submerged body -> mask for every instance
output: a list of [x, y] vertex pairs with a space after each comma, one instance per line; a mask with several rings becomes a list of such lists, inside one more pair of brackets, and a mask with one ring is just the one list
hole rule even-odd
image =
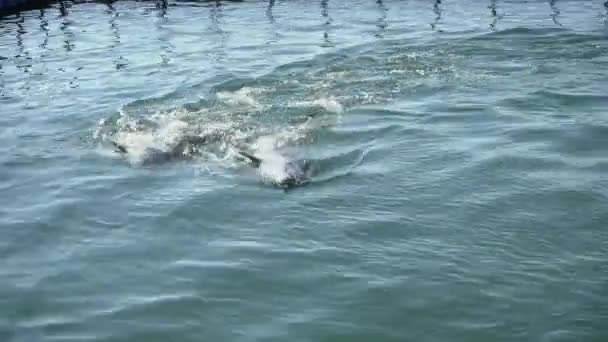
[[[208, 137], [194, 136], [184, 136], [176, 145], [166, 150], [148, 147], [144, 150], [141, 165], [147, 165], [160, 164], [173, 161], [193, 159], [197, 155], [198, 147], [210, 142]], [[278, 167], [280, 168], [275, 176], [268, 178], [273, 185], [285, 188], [290, 188], [309, 183], [312, 169], [310, 161], [306, 160], [292, 159], [285, 159]], [[252, 168], [260, 170], [262, 174], [267, 169], [278, 166], [275, 165], [269, 166], [271, 162], [241, 150], [236, 151]], [[112, 143], [118, 152], [126, 156], [129, 152], [129, 148], [126, 146], [113, 141]]]
[[[203, 136], [185, 136], [175, 145], [165, 150], [152, 147], [146, 147], [143, 151], [141, 161], [140, 161], [142, 165], [160, 164], [167, 162], [178, 160], [185, 160], [192, 159], [196, 151], [196, 147], [207, 143], [209, 139]], [[112, 143], [119, 153], [128, 154], [130, 149], [125, 145], [112, 141]]]

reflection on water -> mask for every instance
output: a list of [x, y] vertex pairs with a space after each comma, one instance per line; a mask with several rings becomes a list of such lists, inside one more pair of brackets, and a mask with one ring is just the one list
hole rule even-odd
[[172, 55], [174, 48], [173, 44], [171, 42], [171, 32], [165, 27], [169, 20], [167, 13], [167, 0], [158, 0], [156, 3], [157, 16], [156, 25], [156, 29], [159, 31], [158, 38], [160, 45], [160, 53], [161, 65], [165, 66], [169, 64], [170, 60], [170, 56]]
[[497, 29], [496, 28], [498, 21], [502, 17], [498, 15], [497, 10], [496, 0], [491, 0], [491, 4], [487, 7], [490, 9], [490, 16], [492, 17], [492, 21], [489, 25], [489, 26], [493, 31]]
[[65, 1], [59, 1], [59, 8], [61, 20], [60, 29], [64, 35], [64, 46], [65, 50], [69, 52], [73, 50], [75, 46], [74, 41], [74, 35], [71, 30], [72, 22], [69, 18], [69, 12], [68, 10], [71, 6], [71, 4]]
[[221, 23], [220, 21], [223, 15], [223, 5], [221, 1], [217, 1], [213, 2], [210, 2], [209, 9], [209, 13], [212, 26], [211, 27], [215, 32], [219, 33], [223, 33], [223, 31], [221, 27]]
[[[81, 20], [77, 16], [84, 11], [79, 8], [77, 13], [73, 13], [76, 7], [82, 5], [63, 0], [43, 8], [3, 17], [0, 22], [4, 37], [14, 37], [13, 46], [3, 48], [0, 53], [3, 58], [11, 60], [19, 71], [29, 73], [34, 62], [48, 56], [57, 38], [61, 43], [62, 49], [67, 53], [72, 53], [77, 47], [79, 36], [78, 28]], [[156, 40], [157, 54], [161, 66], [169, 65], [177, 52], [176, 37], [170, 27], [176, 24], [171, 20], [182, 20], [171, 16], [173, 10], [183, 10], [184, 5], [177, 3], [170, 7], [167, 0], [154, 0], [153, 2], [133, 3], [127, 6], [130, 12], [134, 6], [142, 6], [144, 15], [156, 17], [150, 30], [144, 30], [133, 38], [150, 36]], [[203, 45], [213, 45], [210, 53], [220, 68], [227, 58], [231, 29], [224, 24], [225, 8], [239, 8], [248, 2], [206, 1], [202, 7], [208, 16], [208, 31], [213, 34]], [[129, 30], [126, 22], [121, 21], [121, 6], [128, 2], [116, 2], [112, 0], [102, 1], [105, 17], [103, 24], [108, 24], [110, 36], [107, 58], [112, 64], [115, 70], [121, 71], [130, 64], [126, 50], [131, 48], [123, 43], [124, 30]], [[319, 0], [321, 21], [317, 32], [322, 36], [319, 47], [335, 47], [341, 44], [340, 35], [342, 30], [334, 25], [333, 11], [350, 11], [353, 16], [363, 12], [342, 8], [329, 8], [334, 4], [327, 0]], [[280, 34], [279, 30], [289, 26], [278, 25], [275, 13], [277, 6], [284, 4], [275, 0], [267, 0], [263, 5], [255, 7], [259, 14], [253, 13], [271, 24], [271, 35], [266, 39], [267, 43], [275, 43], [286, 37]], [[374, 1], [375, 13], [374, 29], [371, 35], [381, 40], [387, 33], [388, 6], [406, 6], [403, 2], [396, 3], [383, 0], [369, 0], [368, 4]], [[424, 6], [431, 6], [433, 15], [430, 25], [433, 31], [442, 32], [441, 26], [449, 25], [446, 19], [452, 11], [440, 0], [434, 0]], [[498, 28], [504, 16], [504, 3], [497, 0], [488, 0], [486, 13], [489, 20], [489, 29], [494, 31], [505, 27]], [[552, 0], [543, 0], [547, 10], [546, 16], [550, 16], [554, 25], [564, 27], [564, 19], [569, 13], [565, 12], [564, 1]], [[608, 23], [608, 1], [601, 3], [599, 16], [603, 22], [602, 26]], [[512, 11], [526, 11], [526, 6], [511, 3]], [[95, 13], [95, 8], [87, 9], [88, 13]], [[38, 34], [27, 34], [33, 29]], [[0, 68], [6, 69], [7, 61]], [[399, 28], [399, 22], [395, 22], [395, 27]], [[33, 40], [33, 44], [28, 44], [27, 40]], [[99, 29], [100, 24], [92, 29]], [[131, 32], [129, 38], [133, 37]]]
[[[608, 2], [595, 2], [595, 7], [568, 6], [576, 2], [564, 0], [538, 0], [535, 7], [519, 3], [495, 0], [482, 1], [475, 16], [482, 16], [483, 27], [474, 26], [474, 20], [454, 20], [449, 15], [463, 15], [453, 9], [458, 5], [439, 0], [401, 2], [385, 0], [355, 0], [345, 7], [344, 2], [325, 0], [292, 3], [274, 0], [243, 2], [210, 1], [196, 4], [158, 0], [139, 2], [106, 0], [83, 4], [61, 0], [47, 7], [4, 16], [0, 21], [0, 93], [3, 98], [34, 98], [37, 93], [61, 91], [71, 88], [90, 88], [85, 80], [98, 79], [99, 75], [89, 74], [98, 66], [106, 73], [145, 70], [147, 75], [157, 75], [182, 69], [196, 58], [203, 72], [215, 73], [231, 72], [240, 67], [235, 61], [255, 60], [261, 66], [288, 61], [291, 55], [306, 51], [316, 51], [320, 47], [330, 50], [375, 39], [399, 39], [413, 31], [429, 31], [429, 23], [434, 32], [472, 29], [477, 31], [504, 30], [514, 27], [533, 26], [539, 23], [573, 29], [572, 25], [591, 26], [605, 31], [608, 15]], [[256, 41], [248, 41], [248, 36], [241, 27], [260, 23], [262, 29], [256, 28]], [[576, 11], [588, 12], [582, 16], [589, 20], [572, 20], [579, 15]], [[392, 13], [400, 13], [398, 20], [390, 21]], [[51, 85], [44, 79], [54, 79], [56, 83]], [[516, 21], [511, 19], [517, 16], [526, 18]], [[526, 22], [528, 17], [538, 22]], [[296, 9], [302, 13], [292, 13]]]
[[442, 13], [441, 7], [440, 9], [441, 0], [435, 0], [434, 4], [433, 5], [433, 12], [435, 16], [434, 20], [430, 25], [432, 29], [441, 32], [441, 30], [436, 27], [441, 19]]
[[329, 31], [331, 27], [332, 19], [329, 15], [328, 6], [328, 0], [321, 0], [321, 15], [325, 20], [324, 24], [323, 41], [322, 46], [325, 47], [330, 47], [334, 46], [334, 45], [330, 39], [329, 35]]
[[379, 17], [376, 25], [379, 31], [374, 34], [377, 38], [383, 38], [384, 36], [384, 32], [387, 26], [386, 20], [388, 9], [385, 5], [382, 0], [377, 0], [376, 2], [379, 14]]
[[217, 37], [216, 41], [217, 43], [214, 49], [215, 59], [218, 65], [222, 66], [227, 58], [227, 41], [230, 34], [223, 29], [222, 28], [222, 19], [224, 15], [223, 10], [223, 5], [221, 1], [215, 1], [210, 3], [208, 7], [209, 11], [209, 16], [211, 25], [210, 28], [212, 32], [216, 33]]
[[17, 17], [18, 18], [16, 22], [15, 23], [17, 27], [16, 33], [17, 55], [14, 57], [21, 58], [19, 57], [24, 57], [24, 55], [26, 55], [25, 49], [24, 47], [23, 36], [26, 32], [23, 25], [25, 20], [26, 19], [22, 16], [18, 14]]
[[549, 5], [552, 11], [551, 17], [554, 24], [555, 24], [559, 26], [563, 26], [562, 25], [557, 19], [560, 13], [559, 9], [556, 6], [556, 0], [550, 0]]
[[40, 9], [38, 18], [40, 21], [40, 31], [43, 32], [43, 40], [41, 44], [39, 46], [43, 51], [43, 57], [44, 55], [48, 49], [49, 35], [49, 26], [48, 21], [45, 14], [46, 10], [44, 9]]
[[269, 0], [268, 3], [268, 5], [266, 11], [266, 16], [271, 24], [274, 24], [275, 22], [274, 16], [273, 13], [273, 8], [275, 4], [275, 1], [273, 0]]
[[29, 73], [31, 69], [32, 65], [32, 58], [27, 50], [26, 50], [24, 42], [24, 37], [27, 33], [24, 25], [25, 23], [25, 17], [18, 14], [18, 18], [15, 23], [17, 27], [16, 33], [17, 55], [15, 56], [17, 60], [17, 68], [21, 70], [25, 73]]
[[[115, 8], [112, 1], [105, 2], [106, 8], [105, 12], [109, 17], [109, 21], [108, 21], [112, 35], [112, 40], [109, 47], [110, 51], [113, 51], [112, 55], [116, 56], [116, 51], [120, 44], [121, 43], [120, 30], [118, 23], [117, 24], [118, 13]], [[128, 62], [119, 54], [113, 61], [114, 66], [117, 71], [128, 65]]]

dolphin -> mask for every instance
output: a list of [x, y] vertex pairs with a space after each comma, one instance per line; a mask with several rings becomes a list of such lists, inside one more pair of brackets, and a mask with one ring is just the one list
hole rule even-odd
[[[303, 185], [310, 182], [310, 177], [312, 172], [311, 163], [309, 160], [301, 159], [289, 159], [283, 166], [283, 170], [284, 176], [279, 179], [272, 179], [272, 183], [273, 185], [287, 189]], [[236, 151], [242, 156], [249, 160], [251, 166], [257, 169], [263, 166], [264, 160], [254, 155], [244, 151]]]
[[[183, 136], [177, 144], [168, 150], [162, 150], [150, 147], [146, 148], [144, 152], [145, 157], [142, 162], [143, 165], [158, 164], [179, 160], [191, 160], [196, 154], [196, 147], [209, 143], [211, 139], [206, 136]], [[310, 181], [311, 167], [311, 163], [307, 160], [294, 159], [288, 161], [283, 165], [284, 169], [284, 177], [272, 180], [272, 184], [279, 187], [287, 189], [303, 185]], [[235, 149], [238, 154], [254, 169], [258, 169], [263, 166], [264, 160], [244, 150]], [[115, 141], [111, 141], [117, 152], [125, 155], [129, 153], [128, 147]]]
[[[146, 147], [144, 151], [144, 157], [142, 161], [142, 165], [159, 164], [176, 160], [183, 160], [192, 159], [195, 146], [196, 147], [208, 143], [209, 138], [205, 136], [185, 136], [174, 146], [167, 150], [163, 150], [151, 147]], [[128, 147], [115, 141], [111, 141], [112, 145], [116, 148], [117, 152], [125, 155], [129, 153]]]
[[[177, 144], [166, 150], [149, 147], [144, 150], [144, 157], [142, 161], [142, 165], [157, 164], [179, 160], [189, 160], [194, 158], [198, 154], [197, 147], [215, 142], [223, 138], [215, 134], [205, 135], [206, 136], [194, 135], [188, 135], [182, 136]], [[286, 189], [292, 188], [304, 185], [310, 182], [313, 170], [311, 161], [303, 159], [293, 158], [286, 158], [286, 162], [281, 165], [283, 169], [278, 178], [271, 178], [270, 183], [275, 186]], [[246, 162], [254, 169], [264, 169], [264, 167], [275, 167], [271, 160], [267, 160], [239, 148], [233, 146], [234, 150]], [[300, 124], [300, 129], [309, 130], [318, 125], [323, 125], [322, 122], [314, 124], [313, 120], [322, 112], [317, 110], [306, 115], [304, 123]], [[115, 141], [111, 141], [117, 152], [126, 155], [130, 152], [128, 147]]]

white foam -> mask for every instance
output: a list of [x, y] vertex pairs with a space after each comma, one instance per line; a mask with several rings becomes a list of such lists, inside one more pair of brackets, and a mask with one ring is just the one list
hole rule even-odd
[[259, 102], [255, 99], [254, 95], [259, 93], [259, 89], [252, 88], [248, 87], [244, 87], [236, 91], [232, 92], [224, 91], [226, 92], [218, 92], [217, 95], [218, 99], [226, 104], [233, 106], [246, 106], [250, 107], [257, 108], [261, 106]]
[[339, 114], [343, 112], [343, 106], [335, 97], [331, 96], [329, 97], [323, 97], [316, 99], [312, 101], [289, 101], [288, 104], [291, 107], [320, 107], [324, 109], [329, 112]]

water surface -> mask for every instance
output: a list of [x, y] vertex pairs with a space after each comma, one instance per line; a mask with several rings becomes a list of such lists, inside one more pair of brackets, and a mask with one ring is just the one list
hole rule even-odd
[[[58, 2], [46, 7], [0, 18], [0, 341], [603, 341], [608, 339], [608, 177], [608, 9], [601, 1], [334, 1]], [[212, 137], [208, 143], [194, 146], [185, 157], [160, 163], [146, 163], [151, 148], [167, 152], [186, 136]], [[276, 186], [289, 162], [302, 160], [311, 163], [309, 183], [286, 191]], [[265, 160], [257, 170], [238, 153], [244, 150]], [[117, 153], [112, 141], [128, 147], [128, 154]]]

